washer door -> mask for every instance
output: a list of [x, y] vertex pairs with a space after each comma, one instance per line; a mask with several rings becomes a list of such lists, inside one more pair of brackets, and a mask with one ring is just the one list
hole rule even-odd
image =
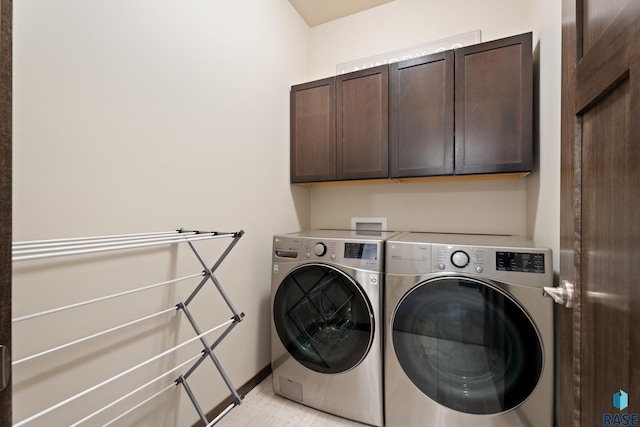
[[349, 276], [337, 269], [323, 264], [307, 264], [294, 270], [287, 275], [276, 291], [273, 309], [275, 327], [282, 343], [292, 357], [309, 369], [322, 373], [337, 373], [349, 370], [358, 365], [369, 351], [374, 335], [374, 328], [372, 310], [360, 287]]
[[461, 412], [473, 414], [493, 414], [510, 410], [525, 401], [535, 388], [542, 373], [543, 361], [543, 352], [541, 340], [534, 324], [523, 308], [501, 290], [487, 283], [465, 278], [437, 278], [418, 284], [402, 298], [392, 318], [392, 339], [395, 353], [402, 368], [414, 385], [430, 398], [442, 405]]

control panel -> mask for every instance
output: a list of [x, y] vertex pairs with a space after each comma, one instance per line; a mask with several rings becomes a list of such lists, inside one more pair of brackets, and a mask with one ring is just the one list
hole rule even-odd
[[441, 273], [446, 274], [460, 273], [508, 282], [529, 284], [535, 286], [539, 283], [546, 283], [553, 280], [553, 270], [551, 266], [551, 250], [542, 248], [474, 246], [467, 245], [453, 244], [406, 242], [396, 242], [392, 241], [387, 243], [386, 252], [386, 272], [392, 274], [412, 274], [421, 275]]
[[339, 257], [339, 251], [338, 242], [325, 240], [321, 241], [310, 239], [304, 239], [303, 242], [302, 255], [303, 259], [324, 259], [334, 261]]
[[545, 255], [542, 253], [518, 252], [499, 251], [496, 254], [496, 270], [503, 271], [523, 272], [528, 273], [545, 274]]
[[472, 247], [460, 247], [448, 245], [435, 245], [435, 258], [437, 270], [442, 271], [457, 271], [472, 272], [480, 274], [484, 272], [487, 267], [486, 263], [489, 263], [489, 268], [498, 271], [545, 274], [545, 253], [532, 252], [497, 250], [492, 248]]
[[471, 272], [479, 274], [483, 273], [485, 269], [485, 251], [481, 248], [442, 246], [436, 246], [435, 255], [436, 253], [436, 267], [438, 271], [446, 271]]
[[275, 236], [273, 257], [274, 261], [325, 261], [352, 267], [378, 271], [382, 271], [384, 242], [378, 241], [331, 239], [304, 238], [281, 236]]

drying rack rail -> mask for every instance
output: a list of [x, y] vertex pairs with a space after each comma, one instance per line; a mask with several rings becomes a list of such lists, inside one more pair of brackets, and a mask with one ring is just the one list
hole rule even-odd
[[[198, 340], [202, 346], [202, 351], [152, 380], [72, 424], [76, 426], [86, 423], [97, 415], [128, 399], [146, 387], [173, 378], [166, 387], [120, 414], [104, 425], [110, 425], [164, 392], [178, 386], [183, 387], [204, 425], [208, 427], [214, 425], [243, 400], [213, 351], [243, 319], [244, 313], [238, 311], [214, 274], [244, 234], [243, 230], [232, 232], [205, 231], [180, 229], [173, 231], [45, 240], [18, 242], [12, 243], [12, 259], [14, 263], [41, 259], [145, 248], [162, 245], [187, 244], [203, 268], [203, 272], [195, 274], [60, 307], [12, 319], [12, 324], [79, 307], [197, 277], [203, 277], [185, 300], [163, 310], [94, 334], [49, 349], [12, 362], [12, 367], [20, 364], [113, 332], [150, 319], [170, 311], [181, 310], [195, 332], [194, 337], [54, 405], [14, 424], [14, 427], [24, 426], [157, 360]], [[233, 402], [213, 420], [209, 419], [189, 385], [189, 379], [206, 359], [211, 360], [230, 392]], [[232, 314], [229, 320], [203, 332], [189, 309], [190, 304], [208, 282], [212, 282]], [[212, 265], [208, 264], [195, 246], [196, 242], [213, 239], [230, 239], [229, 243]], [[217, 339], [211, 343], [206, 339], [213, 331], [220, 331]], [[185, 373], [177, 374], [185, 368]]]

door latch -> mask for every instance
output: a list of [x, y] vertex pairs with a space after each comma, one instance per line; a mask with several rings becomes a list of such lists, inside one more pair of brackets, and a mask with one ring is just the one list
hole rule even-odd
[[543, 296], [552, 298], [555, 303], [562, 305], [567, 308], [572, 308], [575, 303], [575, 288], [573, 284], [567, 280], [563, 280], [561, 286], [557, 287], [543, 287]]
[[8, 347], [0, 344], [0, 391], [4, 390], [9, 384], [11, 373], [11, 359], [10, 352]]

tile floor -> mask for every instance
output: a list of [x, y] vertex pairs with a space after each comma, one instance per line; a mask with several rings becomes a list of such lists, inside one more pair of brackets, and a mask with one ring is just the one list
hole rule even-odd
[[339, 427], [366, 427], [366, 425], [321, 412], [274, 394], [272, 387], [271, 376], [270, 375], [246, 395], [241, 405], [232, 410], [216, 424], [216, 426], [229, 427]]

